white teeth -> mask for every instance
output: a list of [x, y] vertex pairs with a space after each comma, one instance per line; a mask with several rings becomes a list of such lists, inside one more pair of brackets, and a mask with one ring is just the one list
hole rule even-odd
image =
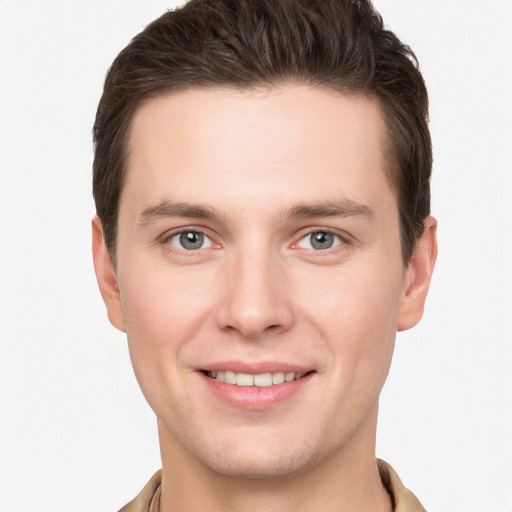
[[283, 372], [277, 372], [272, 374], [272, 384], [280, 384], [284, 382], [285, 380], [285, 373]]
[[272, 385], [273, 384], [273, 380], [272, 373], [267, 373], [263, 374], [259, 374], [254, 376], [254, 385], [258, 387], [268, 387]]
[[236, 384], [237, 382], [237, 380], [236, 373], [232, 371], [225, 371], [224, 376], [225, 380], [224, 381], [229, 384]]
[[297, 380], [305, 376], [305, 373], [285, 372], [266, 373], [254, 375], [246, 373], [239, 373], [227, 370], [227, 371], [207, 372], [208, 376], [220, 382], [226, 382], [226, 383], [244, 387], [267, 387]]
[[254, 376], [250, 374], [241, 373], [237, 373], [236, 376], [236, 384], [239, 386], [253, 386], [254, 384]]

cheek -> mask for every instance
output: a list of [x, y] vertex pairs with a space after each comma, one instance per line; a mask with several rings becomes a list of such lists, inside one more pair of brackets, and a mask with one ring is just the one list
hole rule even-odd
[[332, 268], [327, 274], [320, 268], [318, 273], [310, 272], [307, 279], [301, 279], [302, 284], [297, 292], [301, 295], [302, 313], [310, 317], [312, 321], [318, 320], [318, 327], [331, 327], [338, 330], [341, 337], [346, 330], [346, 337], [350, 339], [349, 332], [353, 335], [358, 332], [365, 338], [374, 330], [383, 334], [396, 332], [396, 325], [402, 293], [404, 275], [401, 267], [387, 267], [386, 271], [380, 271], [371, 265], [357, 266], [347, 266], [343, 268]]
[[201, 317], [206, 306], [195, 283], [177, 276], [171, 276], [164, 271], [144, 274], [132, 271], [127, 274], [131, 279], [120, 279], [120, 288], [125, 318], [129, 352], [136, 379], [148, 403], [158, 417], [165, 417], [171, 424], [179, 420], [179, 416], [185, 414], [187, 409], [193, 402], [190, 389], [183, 385], [185, 374], [189, 370], [183, 362], [187, 347], [187, 341], [195, 338], [202, 322]]
[[316, 280], [317, 286], [310, 287], [301, 313], [323, 335], [330, 357], [328, 364], [335, 367], [334, 373], [347, 376], [347, 382], [374, 380], [382, 383], [388, 372], [394, 345], [403, 278], [402, 269], [398, 267], [385, 273], [370, 270], [368, 265], [363, 272], [353, 268], [341, 269], [331, 274], [330, 279]]
[[[128, 334], [138, 338], [148, 338], [147, 342], [153, 345], [173, 343], [190, 334], [190, 329], [196, 328], [199, 324], [198, 319], [202, 316], [202, 312], [209, 300], [206, 291], [209, 287], [204, 273], [198, 272], [192, 274], [163, 267], [161, 268], [152, 268], [145, 272], [134, 270], [123, 273], [127, 278], [120, 277], [120, 288], [123, 307]], [[140, 269], [142, 265], [135, 267]]]
[[204, 327], [204, 322], [208, 317], [207, 313], [209, 297], [205, 294], [207, 283], [201, 278], [191, 278], [179, 273], [172, 273], [168, 269], [155, 269], [145, 272], [131, 270], [120, 276], [120, 289], [130, 353], [135, 373], [143, 390], [151, 383], [165, 382], [167, 386], [180, 366], [181, 356], [188, 340], [196, 338], [199, 330]]

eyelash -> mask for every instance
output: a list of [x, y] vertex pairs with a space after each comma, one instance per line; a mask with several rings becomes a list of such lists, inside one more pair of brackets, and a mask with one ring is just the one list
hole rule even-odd
[[[163, 237], [163, 242], [168, 248], [168, 250], [177, 250], [182, 254], [192, 255], [204, 250], [215, 248], [220, 248], [222, 245], [214, 241], [204, 230], [197, 228], [183, 228], [167, 234]], [[308, 231], [304, 234], [295, 242], [291, 246], [292, 249], [299, 249], [301, 248], [316, 254], [330, 254], [338, 248], [342, 249], [349, 244], [347, 237], [342, 235], [336, 231], [329, 228], [318, 228]], [[300, 243], [319, 233], [335, 237], [334, 245], [323, 249], [316, 249], [313, 247], [301, 247]], [[182, 246], [180, 247], [172, 243], [172, 240], [187, 234], [193, 234], [203, 236], [202, 243], [207, 242], [209, 246], [195, 249], [188, 249], [184, 248], [180, 241], [176, 242]]]
[[[209, 249], [216, 246], [220, 248], [220, 244], [216, 243], [212, 238], [202, 230], [197, 228], [186, 228], [167, 234], [164, 238], [164, 243], [170, 246], [174, 249], [177, 249], [183, 253], [187, 253], [192, 254], [202, 250]], [[208, 247], [200, 247], [196, 249], [186, 249], [181, 243], [181, 248], [173, 244], [172, 240], [178, 237], [189, 234], [193, 234], [198, 235], [203, 238], [202, 242], [208, 242]]]
[[[342, 248], [349, 244], [346, 236], [343, 236], [338, 232], [332, 229], [326, 228], [316, 228], [318, 229], [310, 230], [302, 236], [301, 236], [299, 240], [292, 245], [292, 248], [302, 248], [313, 252], [317, 254], [327, 253], [328, 254], [337, 248]], [[334, 241], [332, 246], [324, 249], [317, 249], [313, 248], [300, 247], [300, 243], [308, 239], [312, 240], [310, 239], [316, 234], [323, 234], [328, 235], [334, 237], [338, 242]]]

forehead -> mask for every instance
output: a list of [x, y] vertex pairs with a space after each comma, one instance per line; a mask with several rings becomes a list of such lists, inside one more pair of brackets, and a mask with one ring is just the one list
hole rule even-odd
[[[127, 177], [122, 197], [127, 195], [132, 203], [154, 202], [172, 197], [177, 200], [218, 201], [239, 196], [247, 203], [266, 197], [270, 206], [278, 199], [284, 202], [308, 193], [319, 199], [334, 193], [359, 202], [378, 199], [383, 187], [389, 190], [385, 170], [385, 127], [377, 101], [361, 95], [346, 95], [314, 87], [290, 85], [276, 88], [245, 91], [215, 88], [200, 88], [160, 96], [149, 100], [136, 111], [129, 131]], [[177, 197], [182, 193], [192, 197]]]

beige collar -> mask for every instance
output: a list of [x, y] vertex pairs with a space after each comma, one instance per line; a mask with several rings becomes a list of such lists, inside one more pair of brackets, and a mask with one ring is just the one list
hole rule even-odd
[[[406, 488], [392, 467], [378, 458], [377, 462], [380, 476], [384, 485], [391, 497], [394, 512], [425, 512], [425, 510], [414, 494]], [[137, 497], [120, 510], [119, 512], [159, 512], [161, 476], [161, 470], [158, 470], [153, 476]]]
[[392, 502], [394, 512], [425, 512], [425, 510], [415, 495], [405, 487], [397, 474], [390, 465], [381, 459], [377, 459], [377, 463], [381, 479], [383, 484], [390, 495]]

